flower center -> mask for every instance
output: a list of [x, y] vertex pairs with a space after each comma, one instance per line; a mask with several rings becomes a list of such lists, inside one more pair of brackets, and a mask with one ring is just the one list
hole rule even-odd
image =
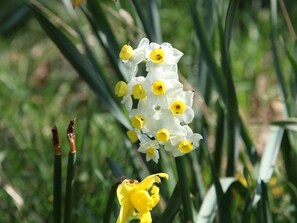
[[168, 141], [169, 139], [170, 133], [167, 129], [163, 128], [159, 130], [158, 130], [156, 134], [156, 136], [157, 140], [164, 143]]
[[147, 95], [145, 90], [144, 89], [142, 84], [137, 84], [133, 86], [132, 90], [132, 94], [135, 99], [142, 99], [146, 97], [146, 95]]
[[153, 158], [155, 154], [155, 150], [152, 146], [148, 148], [146, 152], [147, 155], [151, 158]]
[[120, 81], [116, 83], [115, 90], [115, 95], [119, 97], [120, 97], [124, 96], [127, 92], [127, 88], [128, 88], [126, 83], [124, 81]]
[[164, 62], [165, 57], [164, 59], [165, 54], [164, 50], [162, 48], [158, 48], [153, 50], [152, 51], [149, 56], [151, 60], [154, 63], [159, 64], [163, 62]]
[[187, 153], [191, 152], [193, 148], [193, 144], [192, 141], [188, 140], [182, 140], [179, 144], [178, 146], [180, 151], [183, 153]]
[[155, 81], [152, 85], [152, 91], [154, 94], [159, 96], [165, 94], [166, 92], [166, 86], [164, 82], [165, 81], [159, 80]]
[[142, 115], [138, 114], [139, 115], [135, 115], [131, 120], [132, 124], [133, 127], [139, 129], [143, 128], [145, 120], [145, 119]]
[[170, 109], [173, 115], [178, 115], [184, 113], [186, 106], [184, 102], [179, 100], [174, 101], [171, 105], [170, 108]]
[[129, 60], [133, 55], [133, 49], [129, 44], [128, 46], [127, 44], [123, 46], [121, 50], [119, 55], [122, 61], [123, 60]]

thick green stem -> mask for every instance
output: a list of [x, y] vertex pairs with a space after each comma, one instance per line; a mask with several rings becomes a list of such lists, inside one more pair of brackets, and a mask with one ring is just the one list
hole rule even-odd
[[53, 204], [54, 222], [56, 223], [60, 223], [61, 221], [62, 197], [62, 170], [61, 165], [62, 167], [61, 152], [60, 141], [57, 128], [55, 125], [52, 130], [53, 136], [54, 156], [54, 172], [53, 193]]
[[71, 120], [68, 126], [67, 132], [68, 142], [70, 147], [69, 156], [68, 154], [67, 174], [66, 185], [65, 200], [64, 221], [64, 223], [71, 223], [72, 211], [72, 193], [74, 180], [75, 174], [76, 153], [75, 138], [74, 129], [75, 119]]
[[64, 223], [69, 223], [71, 222], [72, 208], [72, 195], [73, 187], [75, 172], [76, 153], [77, 152], [69, 152], [68, 160], [67, 173], [66, 185], [65, 198], [65, 202], [64, 219]]

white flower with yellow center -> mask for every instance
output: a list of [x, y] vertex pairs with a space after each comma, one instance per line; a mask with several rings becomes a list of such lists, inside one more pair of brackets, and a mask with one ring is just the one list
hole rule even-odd
[[156, 113], [154, 109], [148, 109], [146, 104], [146, 100], [140, 100], [136, 109], [132, 109], [130, 113], [130, 118], [133, 128], [140, 130], [145, 133], [148, 132], [149, 132], [149, 124], [155, 122], [155, 117]]
[[183, 53], [178, 50], [174, 48], [170, 44], [166, 42], [161, 44], [161, 45], [152, 42], [149, 45], [146, 49], [147, 69], [147, 71], [149, 71], [160, 68], [163, 70], [167, 70], [175, 72], [177, 72], [177, 64], [180, 58], [182, 57]]
[[156, 71], [148, 73], [148, 74], [144, 83], [144, 88], [146, 91], [148, 96], [147, 97], [147, 105], [148, 107], [152, 107], [161, 106], [159, 107], [164, 108], [168, 109], [171, 98], [172, 98], [181, 93], [183, 89], [183, 85], [178, 81], [177, 77], [177, 73], [171, 72], [159, 72]]
[[193, 133], [192, 129], [188, 126], [187, 125], [182, 127], [186, 130], [186, 135], [183, 137], [179, 137], [179, 136], [175, 138], [175, 142], [171, 144], [167, 143], [164, 145], [165, 150], [171, 152], [174, 157], [176, 157], [184, 155], [192, 151], [198, 147], [199, 147], [200, 140], [203, 138], [200, 134], [196, 133]]
[[143, 85], [145, 81], [145, 78], [142, 76], [138, 76], [140, 77], [133, 77], [129, 83], [127, 84], [126, 82], [122, 81], [117, 82], [116, 86], [115, 87], [115, 92], [116, 96], [121, 97], [123, 97], [121, 102], [125, 105], [126, 108], [129, 112], [132, 108], [133, 102], [132, 97], [139, 100], [144, 99], [146, 98], [147, 94], [145, 90]]
[[159, 150], [158, 152], [159, 146], [159, 144], [157, 140], [152, 140], [144, 135], [143, 134], [140, 138], [141, 144], [140, 142], [140, 146], [138, 149], [139, 152], [147, 154], [146, 155], [146, 160], [147, 162], [151, 160], [152, 160], [156, 163], [158, 163], [159, 155]]
[[119, 56], [122, 61], [125, 65], [127, 69], [127, 73], [129, 73], [131, 77], [135, 77], [136, 74], [138, 69], [138, 64], [145, 60], [145, 54], [146, 50], [149, 45], [149, 40], [146, 38], [142, 38], [144, 39], [141, 39], [136, 49], [134, 49], [128, 44], [124, 45], [121, 50], [119, 54]]
[[192, 91], [184, 91], [174, 97], [171, 98], [169, 109], [171, 111], [172, 115], [178, 118], [180, 122], [181, 123], [188, 124], [193, 120], [194, 116], [194, 112], [192, 108], [193, 102], [193, 98], [194, 92]]
[[156, 121], [154, 122], [149, 123], [149, 130], [150, 130], [149, 134], [153, 136], [161, 145], [168, 143], [176, 142], [176, 139], [183, 138], [185, 137], [187, 133], [185, 129], [181, 126], [179, 120], [173, 116], [172, 115], [169, 111], [164, 109], [163, 111], [162, 109], [158, 115], [159, 116], [155, 115]]

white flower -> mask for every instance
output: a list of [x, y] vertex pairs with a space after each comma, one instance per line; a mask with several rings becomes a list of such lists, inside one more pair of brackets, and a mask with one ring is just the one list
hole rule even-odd
[[157, 141], [156, 140], [152, 140], [144, 135], [143, 134], [140, 138], [141, 144], [140, 142], [140, 146], [138, 150], [138, 151], [146, 154], [146, 161], [148, 161], [152, 160], [156, 163], [158, 163], [159, 155], [159, 150], [158, 152], [159, 146], [159, 145]]
[[194, 112], [192, 108], [193, 102], [193, 98], [194, 92], [192, 91], [182, 91], [182, 92], [174, 97], [171, 98], [169, 109], [174, 116], [178, 118], [181, 123], [188, 124], [193, 120], [194, 116]]
[[166, 143], [165, 146], [165, 150], [171, 152], [174, 157], [176, 157], [184, 155], [192, 151], [198, 147], [199, 147], [199, 143], [202, 138], [203, 138], [200, 134], [196, 133], [193, 133], [192, 129], [189, 126], [185, 125], [187, 126], [183, 126], [187, 133], [185, 137], [176, 138], [176, 142], [173, 144]]
[[155, 120], [156, 121], [148, 123], [148, 128], [150, 132], [148, 134], [152, 136], [161, 144], [176, 142], [176, 139], [184, 138], [185, 137], [187, 133], [186, 129], [181, 126], [179, 120], [175, 117], [172, 115], [170, 111], [164, 109], [157, 112], [156, 111]]
[[177, 73], [168, 71], [166, 72], [161, 72], [156, 71], [152, 72], [149, 72], [144, 83], [144, 87], [147, 93], [147, 103], [148, 107], [154, 107], [158, 106], [162, 108], [168, 109], [171, 98], [172, 98], [181, 93], [183, 89], [183, 85], [177, 79], [178, 75]]
[[136, 74], [138, 69], [138, 64], [145, 60], [145, 53], [146, 49], [149, 45], [149, 40], [146, 38], [142, 38], [144, 39], [141, 39], [136, 49], [134, 49], [129, 45], [127, 44], [123, 46], [121, 50], [119, 55], [123, 63], [124, 63], [131, 78], [135, 77]]
[[161, 45], [152, 42], [149, 45], [146, 49], [147, 69], [147, 71], [150, 71], [154, 69], [160, 68], [163, 70], [167, 70], [175, 72], [177, 72], [177, 64], [180, 58], [182, 57], [183, 53], [178, 50], [174, 48], [170, 44], [166, 42], [161, 44]]
[[[121, 81], [117, 83], [116, 88], [116, 95], [119, 96], [123, 96], [121, 103], [125, 105], [126, 108], [129, 112], [132, 108], [133, 102], [132, 97], [132, 95], [134, 99], [145, 99], [147, 94], [146, 93], [143, 86], [145, 79], [143, 76], [138, 76], [140, 77], [133, 77], [129, 83], [125, 86], [124, 83], [126, 82]], [[117, 86], [122, 85], [124, 85], [121, 87], [117, 87]], [[125, 93], [121, 93], [124, 92], [125, 90]]]
[[149, 132], [149, 123], [151, 123], [155, 122], [155, 118], [156, 112], [154, 109], [150, 108], [147, 107], [146, 100], [140, 100], [136, 109], [132, 109], [130, 113], [130, 117], [131, 121], [133, 127], [140, 130], [145, 133]]

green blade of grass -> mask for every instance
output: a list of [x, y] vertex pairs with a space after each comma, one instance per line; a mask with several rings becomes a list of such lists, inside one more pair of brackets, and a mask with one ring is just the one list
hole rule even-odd
[[94, 68], [90, 63], [77, 49], [71, 41], [67, 38], [63, 32], [50, 21], [34, 3], [28, 3], [28, 5], [34, 14], [43, 29], [56, 45], [65, 57], [73, 66], [77, 71], [82, 78], [90, 87], [97, 95], [118, 121], [129, 130], [130, 124], [125, 116], [118, 106], [115, 102], [113, 98], [110, 94], [108, 88], [105, 83], [101, 81], [101, 79], [97, 76], [105, 76], [102, 74], [98, 74], [99, 71], [94, 69]]
[[158, 220], [157, 223], [171, 223], [178, 212], [179, 209], [182, 202], [182, 200], [180, 194], [181, 187], [179, 183], [177, 183], [171, 196], [169, 200], [168, 201], [166, 208]]

